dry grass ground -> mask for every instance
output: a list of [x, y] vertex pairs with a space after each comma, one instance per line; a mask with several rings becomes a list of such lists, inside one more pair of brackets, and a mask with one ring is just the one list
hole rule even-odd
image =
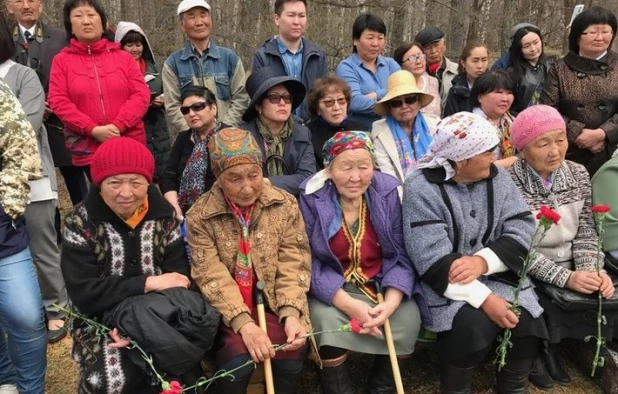
[[[438, 382], [439, 374], [438, 361], [431, 349], [423, 347], [418, 349], [414, 356], [401, 362], [404, 385], [407, 394], [439, 394]], [[71, 339], [67, 337], [63, 341], [48, 347], [48, 355], [47, 394], [67, 394], [76, 393], [77, 368], [70, 356]], [[584, 376], [574, 367], [572, 363], [568, 361], [567, 366], [569, 372], [574, 379], [573, 383], [568, 387], [559, 386], [549, 391], [531, 390], [531, 394], [545, 393], [550, 394], [588, 394], [603, 393], [595, 382]], [[358, 394], [362, 393], [368, 376], [371, 363], [371, 357], [364, 355], [353, 355], [350, 359], [352, 370], [352, 374]], [[493, 393], [494, 377], [494, 368], [490, 361], [479, 368], [476, 373], [473, 388], [475, 393]], [[304, 370], [303, 383], [301, 393], [306, 394], [319, 394], [317, 376], [312, 365], [307, 363]]]
[[[407, 394], [439, 394], [438, 380], [439, 376], [438, 360], [430, 348], [423, 346], [418, 349], [412, 357], [401, 362], [402, 375]], [[78, 370], [70, 355], [72, 340], [68, 337], [58, 343], [48, 346], [48, 366], [46, 390], [46, 394], [71, 394], [77, 392], [76, 382]], [[594, 394], [602, 392], [596, 382], [582, 375], [574, 366], [572, 362], [567, 361], [567, 368], [574, 380], [568, 388], [558, 386], [550, 391], [531, 390], [532, 394], [544, 393], [551, 394]], [[372, 359], [365, 355], [353, 355], [350, 359], [353, 379], [358, 393], [361, 393], [368, 377]], [[492, 364], [488, 362], [479, 368], [476, 374], [473, 388], [475, 393], [493, 393], [494, 373]], [[301, 393], [306, 394], [319, 394], [318, 383], [315, 368], [308, 362], [305, 366]], [[70, 201], [61, 177], [58, 172], [60, 192], [61, 211], [63, 215], [70, 209]]]

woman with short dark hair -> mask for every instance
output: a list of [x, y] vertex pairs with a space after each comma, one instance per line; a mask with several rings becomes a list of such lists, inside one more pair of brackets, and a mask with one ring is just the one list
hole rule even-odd
[[408, 71], [414, 75], [417, 87], [424, 92], [429, 94], [434, 97], [433, 101], [422, 109], [421, 112], [441, 117], [442, 108], [439, 87], [439, 82], [437, 78], [429, 75], [426, 71], [426, 57], [423, 51], [421, 43], [415, 42], [405, 42], [398, 47], [393, 54], [393, 59], [399, 64], [401, 68]]
[[182, 92], [180, 99], [182, 105], [180, 110], [190, 128], [179, 133], [175, 141], [159, 186], [165, 198], [175, 209], [176, 215], [180, 220], [201, 195], [209, 190], [216, 181], [209, 161], [208, 140], [221, 129], [229, 126], [218, 121], [216, 99], [215, 94], [205, 87], [197, 86], [191, 86]]
[[472, 112], [483, 117], [488, 120], [495, 126], [500, 142], [495, 150], [496, 164], [508, 169], [517, 159], [515, 150], [511, 142], [510, 133], [510, 127], [513, 121], [513, 117], [509, 112], [514, 99], [513, 93], [514, 89], [514, 85], [512, 80], [508, 73], [504, 70], [489, 70], [479, 77], [472, 88], [470, 98], [473, 108]]
[[314, 83], [309, 92], [308, 97], [308, 107], [311, 115], [311, 119], [306, 125], [310, 131], [316, 162], [317, 170], [324, 169], [322, 151], [324, 143], [338, 131], [348, 130], [365, 131], [365, 127], [362, 123], [348, 118], [348, 108], [351, 98], [351, 90], [348, 84], [343, 80], [335, 76], [328, 76], [319, 79]]
[[618, 23], [614, 14], [605, 8], [594, 6], [586, 10], [577, 16], [572, 24], [569, 36], [569, 53], [557, 62], [548, 75], [540, 102], [555, 107], [567, 120], [567, 134], [569, 142], [566, 158], [584, 165], [592, 176], [609, 158], [618, 146], [618, 54], [609, 49], [616, 36]]
[[388, 77], [394, 72], [400, 70], [400, 66], [392, 59], [381, 55], [386, 43], [386, 26], [381, 18], [373, 14], [363, 13], [356, 18], [352, 28], [353, 50], [352, 55], [345, 59], [337, 66], [336, 75], [343, 79], [351, 86], [352, 96], [349, 108], [351, 118], [361, 121], [368, 130], [374, 121], [378, 120], [379, 116], [373, 111], [373, 106], [385, 96]]
[[88, 167], [92, 157], [99, 145], [108, 139], [123, 136], [135, 139], [141, 143], [146, 144], [145, 132], [142, 119], [146, 112], [150, 101], [150, 93], [137, 64], [131, 55], [121, 50], [120, 46], [109, 41], [107, 37], [107, 16], [98, 0], [67, 0], [63, 10], [65, 28], [70, 39], [70, 44], [54, 57], [51, 71], [48, 101], [54, 112], [63, 123], [66, 144], [73, 156], [73, 163], [77, 166]]

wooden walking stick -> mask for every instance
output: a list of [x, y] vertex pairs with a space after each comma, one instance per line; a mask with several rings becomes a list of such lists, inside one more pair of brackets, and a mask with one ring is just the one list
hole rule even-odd
[[[386, 319], [384, 323], [384, 334], [386, 341], [388, 351], [393, 373], [396, 389], [397, 394], [404, 394], [403, 384], [400, 371], [396, 352], [389, 319]], [[371, 280], [370, 283], [375, 287], [379, 304], [384, 303], [384, 298], [381, 285], [377, 280]]]
[[[261, 280], [257, 282], [255, 292], [255, 297], [258, 315], [258, 320], [260, 328], [267, 334], [267, 327], [264, 304], [264, 297], [263, 293], [265, 286], [264, 282]], [[269, 358], [264, 360], [264, 371], [266, 387], [266, 394], [273, 394], [275, 393], [273, 376], [271, 359]]]

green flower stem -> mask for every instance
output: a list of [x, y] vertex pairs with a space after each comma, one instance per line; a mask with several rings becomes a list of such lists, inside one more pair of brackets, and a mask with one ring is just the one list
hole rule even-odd
[[[53, 305], [58, 309], [67, 314], [67, 316], [77, 318], [81, 320], [91, 327], [96, 329], [96, 334], [102, 336], [111, 336], [112, 329], [94, 320], [87, 317], [87, 316], [73, 310], [54, 304]], [[130, 342], [129, 349], [137, 349], [140, 353], [142, 357], [149, 365], [156, 377], [165, 389], [165, 384], [169, 390], [169, 384], [158, 372], [154, 366], [152, 357], [148, 356], [138, 343], [130, 338], [124, 338]]]
[[[519, 306], [519, 296], [526, 278], [526, 274], [530, 267], [531, 263], [535, 260], [539, 246], [553, 222], [550, 220], [545, 218], [541, 218], [540, 223], [537, 227], [533, 236], [530, 248], [526, 257], [524, 260], [523, 266], [519, 274], [518, 284], [514, 292], [513, 302], [509, 309], [519, 317], [520, 313]], [[498, 370], [501, 370], [506, 364], [506, 359], [509, 349], [514, 346], [510, 340], [512, 333], [510, 329], [506, 328], [501, 336], [498, 337], [499, 345], [496, 350], [496, 357], [493, 362], [498, 365]]]
[[[602, 305], [603, 303], [601, 291], [599, 289], [598, 294], [597, 326], [596, 345], [596, 349], [592, 364], [591, 377], [594, 377], [596, 372], [596, 368], [604, 366], [604, 359], [600, 355], [601, 348], [605, 341], [604, 337], [602, 335], [602, 328], [604, 317], [602, 313]], [[597, 248], [597, 256], [596, 267], [597, 275], [600, 276], [601, 272], [602, 247], [604, 231], [603, 227], [603, 223], [606, 213], [598, 213], [595, 214], [597, 221], [597, 230], [599, 238]]]
[[[57, 308], [67, 314], [67, 316], [79, 319], [96, 330], [96, 335], [101, 336], [111, 336], [112, 329], [80, 313], [56, 304], [52, 304]], [[180, 392], [187, 392], [205, 385], [207, 389], [215, 380], [225, 377], [230, 377], [234, 378], [233, 373], [247, 366], [256, 364], [253, 359], [249, 359], [246, 363], [228, 371], [218, 371], [209, 379], [202, 377], [193, 386], [185, 387]], [[138, 343], [129, 338], [125, 338], [130, 342], [128, 349], [137, 349], [140, 353], [142, 358], [147, 362], [161, 384], [163, 391], [170, 389], [170, 385], [157, 371], [154, 366], [153, 359], [140, 347]], [[314, 336], [326, 333], [343, 332], [351, 332], [351, 326], [349, 323], [337, 329], [331, 330], [327, 330], [305, 334], [302, 338], [306, 339]], [[273, 345], [275, 352], [280, 350], [288, 344]]]

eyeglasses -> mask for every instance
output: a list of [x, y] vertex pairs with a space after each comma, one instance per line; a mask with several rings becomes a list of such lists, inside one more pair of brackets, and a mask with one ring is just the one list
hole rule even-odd
[[330, 108], [334, 106], [335, 102], [341, 106], [343, 106], [347, 104], [347, 100], [345, 97], [341, 97], [336, 99], [325, 99], [320, 101], [326, 108]]
[[188, 115], [192, 109], [194, 113], [196, 113], [205, 109], [208, 105], [208, 103], [204, 102], [198, 102], [188, 106], [181, 106], [180, 108], [180, 112], [184, 115]]
[[412, 105], [416, 103], [419, 99], [418, 95], [412, 95], [410, 96], [405, 97], [402, 99], [395, 99], [388, 101], [388, 103], [389, 107], [394, 109], [402, 106], [404, 102], [408, 105]]
[[416, 55], [412, 55], [405, 59], [403, 59], [402, 63], [409, 61], [412, 63], [416, 63], [426, 59], [426, 56], [423, 54], [418, 54]]
[[596, 38], [598, 36], [610, 36], [614, 33], [613, 32], [612, 30], [604, 30], [602, 31], [596, 31], [582, 32], [581, 35], [583, 36], [587, 36], [589, 35]]
[[292, 102], [292, 98], [291, 94], [287, 93], [283, 94], [271, 93], [266, 96], [266, 100], [267, 98], [271, 104], [279, 104], [281, 100], [283, 100], [285, 104], [289, 104]]

